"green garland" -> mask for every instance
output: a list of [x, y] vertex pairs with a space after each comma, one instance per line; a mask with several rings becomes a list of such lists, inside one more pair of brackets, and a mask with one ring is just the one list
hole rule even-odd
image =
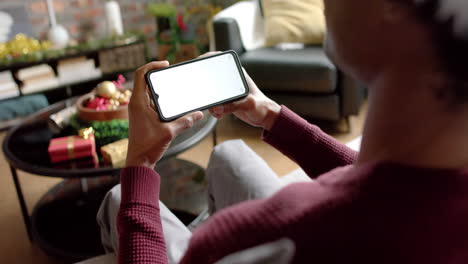
[[11, 57], [0, 58], [0, 67], [4, 67], [12, 65], [16, 63], [32, 63], [52, 59], [57, 59], [65, 56], [69, 56], [79, 54], [86, 52], [90, 52], [97, 51], [104, 48], [109, 48], [125, 44], [130, 44], [144, 39], [144, 35], [140, 33], [136, 32], [128, 32], [121, 36], [117, 36], [107, 37], [102, 39], [96, 40], [91, 40], [87, 42], [75, 45], [71, 45], [66, 47], [62, 49], [53, 49], [35, 52], [27, 55], [23, 55], [15, 58]]
[[79, 119], [78, 115], [74, 115], [70, 121], [70, 125], [77, 133], [80, 129], [92, 127], [95, 131], [95, 135], [96, 147], [98, 151], [101, 147], [106, 145], [128, 137], [128, 132], [129, 124], [128, 120], [97, 121], [88, 122], [83, 120]]

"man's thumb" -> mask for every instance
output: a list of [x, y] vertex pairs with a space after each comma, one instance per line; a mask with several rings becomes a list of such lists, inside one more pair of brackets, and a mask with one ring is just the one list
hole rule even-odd
[[191, 113], [174, 121], [175, 130], [175, 134], [178, 135], [184, 131], [192, 127], [199, 121], [203, 118], [204, 114], [200, 111], [192, 113]]

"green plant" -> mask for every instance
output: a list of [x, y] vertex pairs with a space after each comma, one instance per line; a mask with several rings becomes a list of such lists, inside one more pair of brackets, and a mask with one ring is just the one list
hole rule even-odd
[[122, 120], [100, 121], [95, 121], [89, 122], [79, 119], [78, 115], [74, 115], [70, 121], [70, 125], [75, 132], [77, 133], [80, 129], [92, 127], [94, 130], [94, 132], [97, 151], [101, 147], [106, 145], [128, 137], [128, 132], [129, 124], [128, 120]]
[[174, 5], [170, 4], [158, 3], [152, 3], [148, 5], [147, 10], [148, 13], [156, 17], [175, 17], [176, 13], [176, 9]]

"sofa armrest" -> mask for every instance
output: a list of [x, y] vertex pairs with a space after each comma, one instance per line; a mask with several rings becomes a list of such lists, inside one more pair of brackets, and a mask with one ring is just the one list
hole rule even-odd
[[235, 19], [229, 18], [221, 18], [214, 21], [214, 29], [216, 50], [221, 51], [232, 50], [236, 51], [239, 55], [245, 52], [241, 39], [239, 27]]
[[343, 72], [340, 72], [340, 77], [339, 83], [341, 98], [342, 98], [341, 102], [341, 106], [342, 116], [346, 117], [351, 115], [355, 115], [359, 114], [360, 108], [365, 97], [365, 87], [350, 77], [345, 75]]

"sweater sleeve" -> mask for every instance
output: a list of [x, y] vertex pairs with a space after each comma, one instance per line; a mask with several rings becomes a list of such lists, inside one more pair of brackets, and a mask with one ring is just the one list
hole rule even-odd
[[122, 264], [135, 263], [142, 263], [165, 264], [168, 262], [159, 208], [159, 202], [160, 176], [154, 171], [148, 168], [140, 167], [130, 167], [122, 170], [121, 174], [122, 198], [119, 212], [117, 216], [117, 223], [119, 235], [118, 263]]
[[322, 131], [316, 126], [312, 125], [283, 105], [280, 114], [278, 118], [270, 131], [264, 131], [263, 135], [263, 139], [268, 143], [299, 164], [299, 165], [310, 177], [314, 178], [337, 167], [352, 164], [357, 160], [358, 153], [344, 145]]

